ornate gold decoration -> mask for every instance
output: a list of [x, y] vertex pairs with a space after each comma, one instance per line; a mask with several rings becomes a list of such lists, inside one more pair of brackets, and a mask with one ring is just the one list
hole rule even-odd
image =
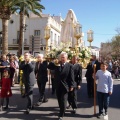
[[51, 28], [49, 24], [47, 24], [47, 26], [45, 28], [45, 34], [44, 38], [46, 39], [46, 57], [48, 53], [49, 48], [48, 50], [48, 41], [50, 37], [50, 30]]
[[74, 24], [74, 37], [75, 37], [77, 41], [76, 44], [77, 42], [77, 48], [79, 45], [79, 41], [78, 41], [80, 38], [82, 34], [82, 27], [78, 22], [75, 26]]
[[93, 40], [93, 31], [92, 30], [88, 30], [87, 35], [87, 40], [90, 44], [90, 46], [91, 48], [91, 44]]

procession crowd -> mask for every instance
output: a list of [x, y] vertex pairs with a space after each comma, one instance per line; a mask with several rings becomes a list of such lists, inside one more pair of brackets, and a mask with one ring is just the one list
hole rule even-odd
[[[0, 112], [4, 109], [8, 109], [9, 107], [9, 96], [10, 98], [12, 96], [12, 92], [11, 87], [14, 87], [15, 84], [20, 84], [18, 83], [22, 82], [25, 88], [25, 92], [21, 94], [23, 98], [27, 98], [27, 102], [25, 114], [29, 114], [31, 110], [35, 108], [35, 106], [39, 106], [44, 102], [48, 102], [47, 96], [46, 96], [45, 92], [46, 84], [48, 81], [48, 75], [49, 73], [51, 77], [52, 87], [52, 94], [56, 94], [57, 99], [59, 108], [59, 110], [60, 108], [58, 120], [62, 120], [65, 114], [65, 110], [70, 108], [70, 106], [73, 110], [72, 113], [76, 114], [77, 106], [77, 90], [81, 88], [82, 78], [82, 67], [78, 62], [78, 57], [73, 55], [72, 60], [68, 62], [68, 56], [66, 52], [62, 52], [59, 56], [58, 60], [49, 61], [44, 59], [44, 55], [39, 53], [36, 57], [36, 61], [35, 59], [34, 61], [29, 52], [25, 52], [23, 58], [23, 60], [19, 59], [16, 55], [8, 54], [10, 55], [2, 55], [1, 57], [0, 64], [1, 82], [0, 80], [1, 85], [0, 96]], [[99, 62], [96, 58], [96, 56], [92, 55], [89, 64], [88, 64], [86, 69], [87, 69], [85, 76], [87, 81], [87, 93], [89, 98], [95, 97], [94, 96], [94, 79], [98, 80], [97, 85], [97, 94], [99, 109], [99, 113], [97, 117], [100, 118], [104, 115], [108, 115], [108, 109], [110, 97], [113, 91], [113, 81], [112, 77], [114, 74], [117, 79], [119, 76], [120, 68], [117, 60], [113, 64], [111, 60], [108, 62]], [[39, 94], [38, 101], [37, 103], [33, 104], [33, 94], [34, 84], [37, 82]], [[4, 99], [6, 99], [6, 105], [4, 108]], [[68, 107], [67, 105], [68, 102]]]

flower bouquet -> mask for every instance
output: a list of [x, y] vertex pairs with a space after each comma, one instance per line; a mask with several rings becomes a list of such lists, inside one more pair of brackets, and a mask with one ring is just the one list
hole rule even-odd
[[87, 66], [85, 65], [89, 62], [91, 55], [91, 49], [87, 47], [80, 47], [82, 48], [78, 47], [72, 48], [70, 47], [71, 43], [63, 43], [61, 42], [59, 46], [52, 46], [52, 47], [51, 51], [48, 52], [47, 57], [47, 58], [54, 59], [58, 59], [60, 54], [62, 53], [60, 52], [66, 52], [68, 55], [68, 59], [71, 60], [74, 55], [77, 55], [79, 59], [79, 63], [83, 65], [81, 66]]
[[65, 52], [68, 53], [68, 58], [71, 59], [73, 55], [74, 52], [70, 50], [72, 49], [68, 46], [70, 46], [70, 43], [63, 43], [61, 42], [59, 46], [52, 46], [52, 47], [51, 51], [47, 54], [47, 58], [55, 59], [58, 58], [61, 53], [61, 52]]
[[91, 49], [87, 47], [81, 47], [83, 48], [79, 48], [79, 53], [78, 54], [79, 60], [83, 67], [86, 68], [86, 67], [90, 60], [91, 56]]

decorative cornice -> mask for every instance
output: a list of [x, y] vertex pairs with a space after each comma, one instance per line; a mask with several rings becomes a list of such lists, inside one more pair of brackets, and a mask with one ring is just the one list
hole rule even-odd
[[53, 26], [54, 25], [50, 25], [51, 27], [52, 28], [58, 32], [60, 33], [61, 31]]

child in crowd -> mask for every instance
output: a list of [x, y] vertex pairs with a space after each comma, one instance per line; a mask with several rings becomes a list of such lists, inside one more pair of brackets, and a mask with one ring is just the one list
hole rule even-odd
[[101, 65], [101, 70], [98, 70], [96, 74], [96, 79], [98, 80], [97, 89], [97, 94], [99, 109], [99, 113], [98, 118], [100, 118], [104, 115], [103, 112], [103, 107], [105, 111], [105, 115], [109, 114], [108, 113], [108, 109], [110, 97], [111, 93], [112, 95], [113, 89], [113, 80], [111, 76], [111, 74], [107, 69], [108, 64], [104, 62], [102, 62]]
[[3, 73], [3, 75], [1, 81], [1, 90], [0, 95], [1, 99], [0, 104], [0, 111], [4, 110], [3, 109], [4, 99], [6, 98], [6, 107], [4, 109], [8, 109], [9, 101], [9, 97], [12, 96], [11, 85], [10, 72], [10, 70], [6, 68]]

